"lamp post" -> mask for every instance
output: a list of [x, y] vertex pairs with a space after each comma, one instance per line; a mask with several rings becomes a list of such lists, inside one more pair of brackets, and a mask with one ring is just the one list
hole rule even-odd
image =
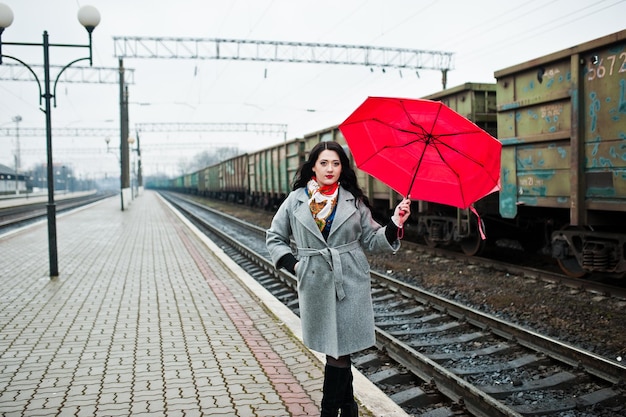
[[17, 115], [12, 118], [13, 122], [15, 122], [16, 126], [16, 142], [15, 163], [16, 185], [15, 191], [17, 196], [19, 194], [19, 171], [21, 163], [20, 139], [19, 134], [19, 124], [22, 120], [21, 116]]
[[[142, 171], [142, 167], [141, 154], [139, 134], [136, 130], [136, 139], [134, 137], [129, 137], [128, 141], [131, 148], [130, 148], [131, 151], [136, 152], [137, 156], [136, 178], [137, 186], [137, 192], [139, 195], [139, 189], [143, 186]], [[137, 148], [132, 148], [134, 144], [135, 140], [136, 140], [137, 144]]]
[[118, 161], [118, 162], [120, 166], [120, 191], [121, 207], [121, 211], [124, 211], [124, 203], [123, 188], [122, 169], [122, 164], [121, 160], [119, 156], [113, 152], [110, 151], [109, 144], [111, 140], [110, 137], [106, 137], [105, 140], [107, 147], [107, 153], [110, 153], [114, 155]]
[[[43, 43], [3, 42], [1, 37], [4, 30], [13, 23], [13, 11], [6, 5], [0, 2], [0, 66], [3, 58], [9, 58], [23, 65], [31, 72], [38, 84], [39, 90], [39, 101], [41, 106], [42, 98], [45, 102], [43, 111], [46, 117], [47, 172], [48, 194], [47, 214], [48, 228], [50, 277], [58, 277], [58, 266], [56, 232], [56, 208], [54, 198], [54, 177], [52, 151], [51, 98], [55, 99], [54, 103], [56, 107], [56, 85], [62, 73], [73, 64], [87, 59], [92, 66], [92, 33], [94, 29], [100, 22], [100, 13], [92, 6], [82, 6], [78, 12], [78, 20], [87, 29], [89, 41], [88, 45], [70, 44], [54, 44], [49, 42], [48, 31], [43, 31]], [[2, 45], [21, 46], [36, 46], [43, 47], [44, 75], [43, 94], [41, 82], [31, 67], [20, 59], [2, 53]], [[55, 80], [51, 92], [50, 83], [50, 72], [49, 51], [50, 47], [88, 48], [89, 56], [77, 59], [64, 66], [60, 71]]]

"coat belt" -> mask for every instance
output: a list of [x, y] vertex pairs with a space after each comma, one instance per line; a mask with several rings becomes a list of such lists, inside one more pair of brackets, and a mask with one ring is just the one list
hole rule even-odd
[[359, 241], [353, 241], [347, 244], [331, 248], [329, 247], [321, 249], [305, 248], [297, 248], [298, 255], [302, 257], [321, 256], [329, 265], [333, 272], [334, 278], [336, 295], [339, 300], [345, 299], [345, 293], [343, 287], [343, 274], [340, 256], [343, 253], [352, 251], [360, 247]]

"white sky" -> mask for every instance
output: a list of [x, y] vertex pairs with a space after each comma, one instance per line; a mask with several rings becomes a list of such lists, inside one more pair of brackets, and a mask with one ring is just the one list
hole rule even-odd
[[[94, 66], [116, 68], [119, 62], [114, 55], [113, 36], [199, 37], [382, 46], [454, 52], [454, 69], [448, 73], [448, 88], [468, 82], [495, 82], [493, 72], [625, 29], [626, 0], [368, 0], [319, 0], [312, 2], [293, 0], [177, 0], [0, 0], [14, 11], [14, 22], [2, 35], [3, 42], [42, 42], [42, 32], [47, 29], [51, 43], [86, 44], [87, 34], [75, 17], [80, 5], [93, 4], [100, 12], [102, 21], [94, 32]], [[125, 67], [134, 69], [134, 84], [129, 86], [131, 131], [135, 123], [177, 122], [202, 123], [275, 123], [288, 125], [287, 140], [341, 123], [367, 96], [421, 97], [442, 90], [440, 71], [407, 71], [371, 69], [359, 66], [196, 60], [155, 60], [126, 58]], [[144, 133], [141, 137], [144, 174], [160, 171], [178, 175], [177, 162], [203, 149], [226, 144], [253, 151], [283, 141], [279, 136], [198, 132], [187, 134]], [[119, 128], [119, 86], [112, 84], [65, 84], [57, 86], [57, 107], [52, 110], [52, 127], [96, 127]], [[120, 175], [116, 157], [107, 153], [104, 137], [73, 138], [53, 137], [54, 162], [70, 164], [76, 172], [89, 176]], [[14, 127], [13, 116], [22, 116], [20, 127], [45, 127], [45, 116], [39, 109], [36, 82], [0, 81], [0, 128]], [[22, 169], [45, 160], [45, 138], [20, 137]], [[2, 54], [15, 56], [31, 65], [42, 65], [42, 47], [3, 46]], [[62, 65], [85, 55], [86, 49], [51, 48], [51, 65]], [[0, 163], [13, 167], [16, 138], [0, 135]], [[119, 137], [111, 137], [111, 147], [119, 150]], [[175, 142], [179, 148], [165, 147]]]

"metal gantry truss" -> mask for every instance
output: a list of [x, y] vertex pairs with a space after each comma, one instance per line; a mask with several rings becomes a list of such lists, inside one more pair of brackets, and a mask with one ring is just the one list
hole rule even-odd
[[[59, 80], [66, 83], [119, 84], [119, 68], [105, 67], [83, 67], [77, 66], [67, 68], [63, 73]], [[31, 81], [34, 79], [32, 74], [23, 65], [10, 63], [3, 63], [0, 67], [0, 80], [11, 81]], [[127, 84], [134, 84], [134, 69], [130, 69], [126, 68], [125, 80]], [[43, 65], [31, 65], [32, 69], [38, 69], [42, 75], [43, 73]], [[50, 69], [62, 69], [62, 66], [51, 65]], [[39, 77], [43, 80], [43, 75]]]
[[[138, 123], [134, 125], [136, 130], [140, 132], [152, 133], [159, 132], [244, 132], [264, 134], [280, 134], [284, 136], [287, 132], [288, 124], [258, 123], [196, 123], [174, 122], [159, 122], [157, 123]], [[53, 137], [94, 137], [119, 136], [119, 129], [115, 128], [86, 128], [79, 127], [75, 128], [53, 128]], [[19, 132], [20, 136], [25, 137], [45, 137], [45, 128], [20, 127]], [[18, 132], [16, 128], [12, 127], [0, 128], [0, 136], [15, 137]]]
[[139, 132], [247, 132], [263, 134], [280, 134], [284, 137], [286, 137], [288, 125], [284, 124], [258, 123], [183, 123], [175, 122], [165, 123], [139, 123], [134, 125]]
[[201, 59], [281, 62], [349, 65], [357, 65], [372, 67], [418, 70], [438, 70], [442, 72], [442, 81], [444, 89], [446, 88], [447, 72], [453, 69], [453, 53], [449, 52], [373, 46], [294, 42], [205, 38], [141, 37], [114, 37], [114, 54], [119, 58]]
[[[53, 128], [52, 131], [53, 137], [102, 137], [119, 135], [119, 129], [113, 128]], [[22, 137], [45, 137], [46, 133], [45, 128], [20, 127], [19, 134]], [[4, 136], [9, 137], [15, 137], [17, 133], [16, 128], [0, 128], [0, 137]]]

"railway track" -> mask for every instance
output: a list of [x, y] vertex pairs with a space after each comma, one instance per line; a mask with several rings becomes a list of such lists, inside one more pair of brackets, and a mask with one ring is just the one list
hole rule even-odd
[[495, 271], [500, 271], [512, 275], [523, 277], [548, 284], [559, 285], [579, 291], [584, 291], [622, 300], [626, 300], [626, 287], [623, 280], [618, 280], [598, 274], [595, 278], [587, 279], [574, 278], [559, 272], [554, 264], [545, 261], [543, 255], [528, 255], [516, 250], [511, 250], [499, 248], [488, 253], [489, 257], [475, 256], [469, 257], [453, 250], [421, 246], [420, 248], [424, 253], [477, 267], [489, 268]]
[[[622, 364], [526, 329], [522, 327], [428, 292], [395, 278], [374, 272], [372, 276], [372, 293], [376, 318], [377, 348], [353, 356], [354, 364], [411, 415], [430, 416], [518, 416], [522, 415], [587, 416], [618, 416], [626, 414], [624, 387], [626, 367]], [[298, 314], [295, 277], [272, 268], [265, 247], [263, 229], [209, 210], [205, 206], [189, 201], [167, 196], [168, 200], [223, 247], [225, 251], [280, 300]]]
[[[14, 228], [21, 227], [27, 224], [46, 218], [47, 214], [47, 201], [39, 201], [29, 202], [26, 200], [27, 204], [14, 205], [0, 208], [0, 233], [6, 232]], [[113, 195], [115, 193], [91, 193], [60, 199], [55, 202], [56, 208], [56, 213], [60, 213], [93, 203]]]

